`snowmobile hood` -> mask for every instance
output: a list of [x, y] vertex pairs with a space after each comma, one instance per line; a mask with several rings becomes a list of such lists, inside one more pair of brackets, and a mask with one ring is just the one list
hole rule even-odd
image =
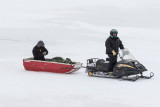
[[113, 72], [114, 75], [126, 76], [140, 74], [145, 71], [147, 71], [147, 69], [140, 63], [136, 60], [122, 60], [118, 62], [115, 66]]

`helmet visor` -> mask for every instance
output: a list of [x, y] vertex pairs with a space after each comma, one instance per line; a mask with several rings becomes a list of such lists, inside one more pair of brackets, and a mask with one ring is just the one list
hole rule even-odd
[[113, 36], [117, 36], [117, 33], [113, 32], [112, 36], [113, 34]]

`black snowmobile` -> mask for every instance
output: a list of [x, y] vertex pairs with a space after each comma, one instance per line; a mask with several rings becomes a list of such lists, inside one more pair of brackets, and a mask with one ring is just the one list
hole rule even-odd
[[137, 61], [129, 51], [128, 49], [124, 49], [123, 48], [121, 56], [119, 53], [119, 56], [121, 60], [114, 66], [113, 71], [113, 72], [108, 71], [109, 62], [109, 58], [106, 59], [106, 61], [103, 59], [96, 58], [92, 58], [87, 60], [86, 72], [87, 72], [89, 76], [103, 77], [108, 78], [118, 78], [124, 80], [135, 81], [140, 78], [149, 79], [153, 77], [154, 75], [153, 71], [152, 73], [151, 71], [150, 76], [143, 76], [143, 72], [148, 70], [141, 64], [141, 63]]

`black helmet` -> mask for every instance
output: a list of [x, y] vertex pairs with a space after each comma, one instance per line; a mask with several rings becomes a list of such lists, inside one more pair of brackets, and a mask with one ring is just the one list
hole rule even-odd
[[45, 45], [43, 41], [40, 41], [37, 43], [37, 47], [43, 47]]
[[110, 32], [110, 35], [113, 36], [113, 34], [118, 34], [118, 31], [116, 29], [112, 29]]

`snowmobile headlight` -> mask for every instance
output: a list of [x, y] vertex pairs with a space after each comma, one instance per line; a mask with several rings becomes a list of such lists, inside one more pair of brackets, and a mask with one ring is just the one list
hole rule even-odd
[[139, 62], [135, 62], [135, 65], [139, 64], [137, 63]]
[[131, 66], [126, 64], [121, 64], [117, 65], [118, 68], [123, 67], [124, 67], [135, 68]]

